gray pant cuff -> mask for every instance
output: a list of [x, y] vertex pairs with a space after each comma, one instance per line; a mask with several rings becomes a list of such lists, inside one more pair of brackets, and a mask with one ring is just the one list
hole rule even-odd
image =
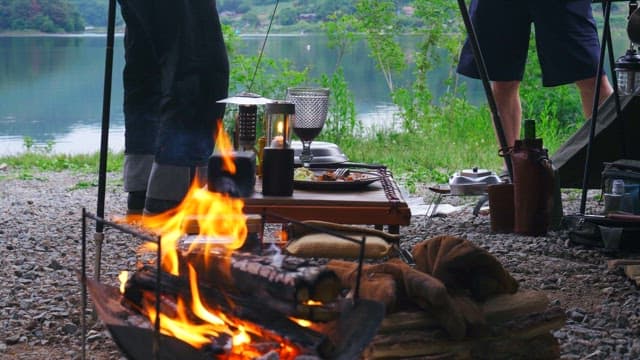
[[[158, 164], [154, 162], [152, 167], [147, 189], [147, 197], [160, 200], [164, 200], [181, 201], [186, 194], [191, 184], [191, 167]], [[200, 184], [206, 183], [206, 167], [200, 167], [196, 169], [196, 177], [205, 182]]]
[[146, 155], [132, 154], [130, 155], [125, 155], [123, 167], [123, 187], [126, 192], [143, 191], [147, 189], [147, 183], [148, 183], [151, 170], [154, 159], [154, 155]]

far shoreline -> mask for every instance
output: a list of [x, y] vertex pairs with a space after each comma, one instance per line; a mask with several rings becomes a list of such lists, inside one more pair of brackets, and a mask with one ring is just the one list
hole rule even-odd
[[[107, 35], [106, 31], [100, 31], [76, 33], [48, 33], [33, 31], [8, 31], [6, 32], [0, 32], [0, 38], [19, 37], [62, 37], [67, 38], [72, 37], [76, 37], [80, 38], [85, 37], [106, 37]], [[288, 32], [278, 33], [270, 32], [269, 37], [291, 37], [314, 36], [320, 36], [325, 34], [318, 32], [307, 32], [302, 31], [298, 32]], [[249, 38], [254, 37], [264, 37], [267, 33], [254, 32], [249, 33], [240, 33], [236, 36]], [[124, 36], [124, 31], [120, 29], [114, 33], [115, 36], [120, 37]]]

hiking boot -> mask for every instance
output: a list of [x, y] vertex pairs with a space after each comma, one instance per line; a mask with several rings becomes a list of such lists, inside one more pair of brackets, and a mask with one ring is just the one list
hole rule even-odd
[[180, 203], [180, 201], [149, 198], [146, 198], [146, 202], [145, 200], [143, 215], [147, 216], [151, 216], [167, 212], [177, 207]]
[[133, 191], [128, 193], [127, 200], [127, 215], [135, 215], [142, 214], [145, 206], [146, 191]]

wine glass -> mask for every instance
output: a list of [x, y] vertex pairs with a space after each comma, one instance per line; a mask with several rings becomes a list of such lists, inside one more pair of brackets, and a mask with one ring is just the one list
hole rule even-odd
[[303, 147], [300, 157], [303, 166], [308, 168], [313, 157], [310, 146], [312, 141], [318, 136], [323, 128], [327, 116], [329, 99], [329, 88], [298, 87], [287, 88], [286, 101], [293, 103], [295, 106], [295, 119], [293, 125], [293, 131], [301, 140]]

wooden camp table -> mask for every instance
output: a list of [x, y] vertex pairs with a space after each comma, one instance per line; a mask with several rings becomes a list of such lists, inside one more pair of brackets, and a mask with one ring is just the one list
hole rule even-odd
[[389, 233], [399, 233], [400, 226], [410, 224], [411, 214], [409, 207], [401, 195], [399, 188], [390, 171], [386, 169], [377, 169], [381, 179], [364, 188], [357, 190], [342, 191], [294, 190], [293, 195], [288, 197], [268, 196], [263, 196], [261, 192], [261, 183], [257, 181], [255, 194], [251, 197], [245, 199], [244, 213], [264, 215], [267, 222], [284, 222], [280, 218], [268, 215], [273, 215], [299, 221], [316, 220], [355, 225], [375, 225], [376, 228], [381, 229], [386, 225]]

